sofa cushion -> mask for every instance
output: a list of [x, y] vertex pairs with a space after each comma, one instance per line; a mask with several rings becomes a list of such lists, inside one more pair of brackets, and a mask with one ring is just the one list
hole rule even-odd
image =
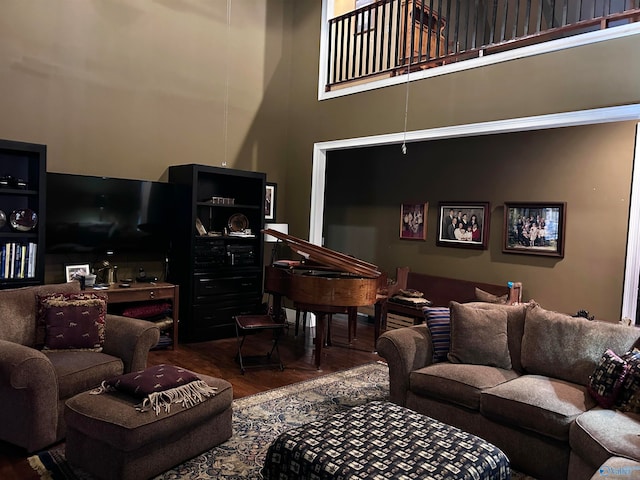
[[[36, 346], [36, 328], [37, 308], [36, 295], [42, 295], [55, 292], [80, 292], [80, 284], [75, 281], [70, 283], [60, 284], [55, 284], [0, 290], [0, 316], [3, 320], [3, 324], [0, 330], [0, 339], [31, 347]], [[42, 341], [44, 338], [44, 330], [42, 330]]]
[[614, 410], [597, 407], [578, 416], [570, 429], [570, 446], [575, 453], [595, 466], [602, 464], [609, 456], [620, 456], [640, 460], [640, 414], [624, 413]]
[[105, 335], [106, 296], [92, 293], [78, 292], [80, 293], [55, 293], [42, 296], [38, 295], [38, 324], [44, 324], [45, 328], [44, 349], [56, 350], [61, 349], [73, 349], [101, 351], [103, 347]]
[[533, 431], [558, 440], [566, 441], [569, 437], [569, 426], [577, 416], [596, 406], [595, 402], [586, 391], [586, 387], [548, 377], [535, 375], [525, 375], [486, 390], [481, 393], [480, 410], [483, 415], [502, 423]]
[[507, 337], [507, 315], [505, 311], [496, 309], [490, 310], [481, 309], [451, 301], [450, 307], [451, 311], [451, 343], [448, 358], [452, 363], [461, 363], [492, 366], [505, 369], [510, 369], [512, 365], [509, 353]]
[[44, 350], [43, 352], [52, 363], [58, 378], [59, 398], [68, 398], [81, 392], [98, 387], [106, 379], [122, 374], [124, 370], [124, 365], [121, 359], [104, 353], [89, 351], [62, 350], [58, 351], [50, 351]]
[[425, 307], [424, 312], [431, 339], [433, 350], [433, 356], [432, 360], [434, 363], [446, 361], [450, 347], [450, 309], [447, 307]]
[[480, 365], [462, 364], [454, 364], [446, 362], [431, 365], [414, 371], [410, 373], [410, 390], [416, 394], [450, 402], [478, 411], [480, 407], [480, 393], [484, 390], [516, 378], [518, 374], [512, 370]]
[[589, 382], [587, 386], [588, 391], [601, 407], [611, 408], [615, 403], [621, 388], [629, 369], [628, 363], [609, 349], [607, 349], [603, 354], [593, 373], [589, 378]]
[[636, 394], [640, 392], [640, 350], [634, 349], [622, 355], [622, 360], [626, 362], [628, 369], [628, 373], [622, 383], [620, 393], [617, 400], [616, 405], [620, 409], [625, 411], [629, 410], [633, 411], [634, 409], [631, 404], [632, 399]]
[[525, 316], [527, 308], [527, 304], [508, 305], [494, 304], [482, 302], [472, 302], [464, 304], [467, 306], [480, 309], [491, 310], [498, 309], [507, 313], [507, 332], [508, 348], [510, 353], [512, 368], [521, 374], [524, 371], [521, 363], [521, 346], [524, 329]]
[[522, 345], [522, 364], [528, 373], [549, 376], [586, 386], [603, 352], [608, 348], [619, 355], [629, 350], [640, 335], [640, 329], [607, 322], [593, 321], [546, 310], [534, 303], [527, 307]]

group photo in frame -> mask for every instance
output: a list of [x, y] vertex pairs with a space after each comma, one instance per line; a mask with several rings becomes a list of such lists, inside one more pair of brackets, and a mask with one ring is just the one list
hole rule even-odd
[[400, 239], [415, 240], [426, 240], [426, 235], [427, 227], [426, 225], [428, 209], [428, 202], [422, 203], [404, 203], [401, 205], [400, 220]]
[[510, 202], [505, 204], [504, 213], [504, 235], [503, 252], [512, 253], [564, 257], [564, 242], [566, 203], [562, 202]]
[[490, 206], [489, 202], [440, 202], [438, 213], [438, 230], [436, 242], [438, 246], [481, 249], [486, 249], [488, 245], [489, 229], [489, 220]]
[[276, 203], [276, 196], [277, 184], [268, 182], [267, 181], [265, 189], [265, 220], [275, 221]]

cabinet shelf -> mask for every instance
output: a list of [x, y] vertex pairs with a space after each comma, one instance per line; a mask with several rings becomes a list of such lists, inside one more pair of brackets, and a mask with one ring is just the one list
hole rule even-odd
[[[4, 186], [0, 188], [0, 208], [7, 217], [7, 224], [0, 228], [0, 254], [5, 251], [4, 270], [0, 268], [0, 288], [10, 288], [42, 284], [44, 280], [44, 245], [45, 203], [44, 194], [46, 167], [46, 146], [42, 145], [8, 140], [0, 140], [0, 176], [5, 176], [23, 180], [28, 188], [24, 189]], [[10, 216], [13, 211], [26, 208], [33, 210], [38, 216], [38, 221], [35, 229], [25, 232], [15, 231], [8, 225]], [[15, 265], [13, 273], [7, 269], [6, 257], [9, 250], [14, 256]], [[31, 244], [37, 245], [28, 258], [23, 255], [26, 247], [29, 253]], [[19, 253], [14, 247], [19, 244], [22, 248]], [[26, 271], [28, 267], [31, 273], [27, 276]]]
[[28, 196], [36, 196], [40, 193], [39, 192], [34, 190], [16, 189], [8, 188], [0, 188], [0, 195], [12, 195], [21, 196], [19, 195]]
[[257, 205], [237, 204], [229, 205], [217, 204], [213, 204], [209, 202], [197, 202], [196, 205], [206, 207], [212, 208], [229, 209], [254, 209], [259, 210], [261, 207]]

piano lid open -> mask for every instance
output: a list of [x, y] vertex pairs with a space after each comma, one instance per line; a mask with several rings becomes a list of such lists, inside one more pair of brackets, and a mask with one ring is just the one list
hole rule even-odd
[[341, 271], [369, 278], [378, 278], [381, 274], [376, 265], [363, 261], [351, 256], [320, 246], [315, 245], [311, 243], [293, 236], [269, 229], [265, 229], [262, 233], [270, 235], [279, 239], [286, 243], [291, 249], [308, 260], [319, 264], [325, 266], [331, 267]]

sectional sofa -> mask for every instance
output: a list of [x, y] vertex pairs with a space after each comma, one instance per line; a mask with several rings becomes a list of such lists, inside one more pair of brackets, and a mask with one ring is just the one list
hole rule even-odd
[[537, 304], [501, 305], [477, 302], [464, 304], [451, 302], [450, 307], [426, 309], [426, 323], [386, 332], [378, 339], [378, 353], [388, 361], [391, 401], [473, 433], [495, 444], [507, 454], [513, 467], [538, 479], [587, 479], [597, 474], [601, 465], [615, 457], [615, 463], [640, 476], [640, 436], [640, 352], [632, 350], [640, 345], [640, 329], [607, 322], [592, 321], [546, 310]]

